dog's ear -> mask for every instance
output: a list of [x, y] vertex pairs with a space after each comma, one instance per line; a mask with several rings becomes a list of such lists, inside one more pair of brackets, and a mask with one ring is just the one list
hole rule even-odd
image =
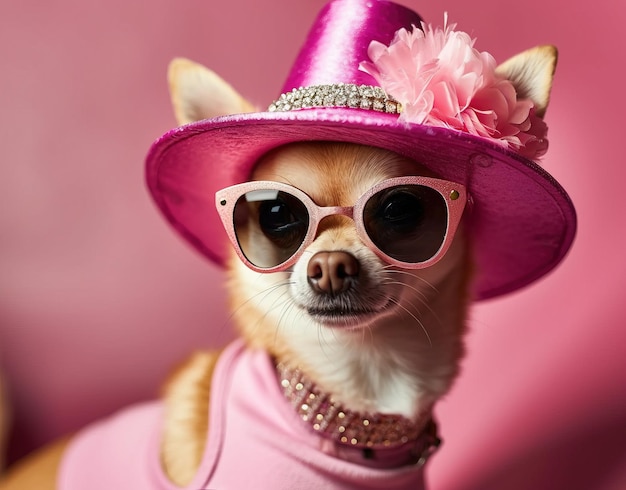
[[537, 116], [543, 117], [548, 106], [554, 73], [556, 68], [558, 53], [556, 47], [549, 45], [542, 45], [522, 52], [506, 61], [497, 67], [496, 73], [512, 81], [518, 93], [518, 98], [527, 98], [534, 102]]
[[246, 100], [230, 85], [211, 70], [195, 62], [181, 58], [176, 58], [170, 62], [168, 70], [168, 80], [171, 99], [176, 119], [180, 125], [204, 119], [225, 115], [254, 111], [254, 106]]

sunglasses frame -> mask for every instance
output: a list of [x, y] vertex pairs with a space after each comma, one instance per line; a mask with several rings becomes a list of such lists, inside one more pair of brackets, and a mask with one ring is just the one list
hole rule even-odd
[[[239, 258], [251, 269], [258, 272], [267, 273], [282, 271], [292, 266], [315, 239], [320, 222], [326, 217], [336, 215], [347, 216], [354, 221], [358, 235], [362, 242], [384, 261], [392, 265], [407, 269], [422, 269], [432, 266], [444, 256], [452, 242], [468, 200], [465, 185], [444, 180], [419, 176], [404, 176], [384, 180], [371, 188], [358, 198], [353, 207], [331, 206], [325, 207], [319, 206], [303, 191], [288, 184], [272, 181], [252, 181], [227, 187], [216, 192], [216, 207], [227, 234]], [[366, 204], [373, 195], [385, 189], [405, 185], [420, 185], [436, 190], [443, 198], [447, 207], [447, 228], [442, 244], [436, 253], [427, 261], [415, 263], [399, 261], [388, 255], [374, 244], [367, 233], [363, 220], [363, 211]], [[263, 189], [280, 191], [288, 193], [300, 200], [309, 213], [309, 228], [299, 247], [289, 259], [275, 266], [266, 268], [256, 266], [248, 260], [239, 244], [233, 219], [235, 206], [239, 199], [246, 193]]]

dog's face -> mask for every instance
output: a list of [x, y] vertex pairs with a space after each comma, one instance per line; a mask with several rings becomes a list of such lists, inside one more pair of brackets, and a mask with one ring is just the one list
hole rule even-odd
[[[458, 229], [452, 246], [440, 261], [427, 269], [409, 270], [387, 264], [358, 237], [354, 220], [345, 216], [328, 216], [321, 221], [315, 238], [293, 266], [285, 271], [266, 274], [250, 270], [234, 254], [230, 264], [232, 305], [237, 322], [250, 342], [270, 351], [283, 360], [307, 364], [308, 357], [314, 365], [318, 356], [333, 356], [335, 350], [355, 352], [345, 346], [354, 345], [361, 349], [370, 344], [376, 352], [407, 351], [407, 355], [417, 356], [415, 350], [424, 349], [426, 364], [438, 357], [442, 365], [458, 358], [466, 295], [468, 253], [464, 233]], [[425, 168], [394, 153], [365, 146], [329, 143], [302, 143], [279, 148], [264, 157], [255, 168], [252, 179], [285, 183], [302, 190], [319, 206], [351, 206], [371, 187], [389, 178], [418, 175], [431, 176]], [[261, 231], [250, 231], [250, 248], [258, 244], [256, 254], [270, 253], [271, 247], [264, 247]], [[259, 221], [256, 214], [251, 221]]]

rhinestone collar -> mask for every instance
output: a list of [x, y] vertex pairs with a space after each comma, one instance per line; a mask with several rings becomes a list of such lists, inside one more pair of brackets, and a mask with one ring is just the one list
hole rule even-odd
[[322, 446], [324, 450], [340, 458], [365, 465], [382, 468], [392, 468], [410, 465], [423, 466], [440, 444], [435, 423], [430, 417], [430, 412], [426, 413], [415, 422], [401, 415], [361, 413], [345, 409], [328, 394], [323, 392], [300, 371], [279, 363], [276, 368], [284, 395], [302, 419], [312, 430], [320, 435], [327, 443]]

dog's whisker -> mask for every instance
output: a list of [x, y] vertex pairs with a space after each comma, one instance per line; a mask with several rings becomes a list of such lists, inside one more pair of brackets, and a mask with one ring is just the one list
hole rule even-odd
[[382, 271], [386, 274], [397, 273], [395, 274], [405, 275], [416, 279], [420, 281], [428, 287], [435, 293], [438, 294], [439, 292], [438, 288], [427, 280], [419, 275], [408, 271], [395, 268], [391, 266], [385, 266]]
[[[334, 359], [331, 355], [328, 350], [335, 350], [339, 347], [343, 348], [350, 347], [351, 343], [348, 339], [344, 338], [343, 339], [338, 337], [338, 331], [335, 329], [327, 329], [320, 325], [318, 328], [318, 341], [323, 353], [327, 359], [332, 361]], [[332, 341], [328, 339], [327, 335], [332, 336]], [[346, 320], [346, 326], [350, 325]]]
[[374, 338], [374, 334], [372, 328], [368, 324], [365, 328], [361, 329], [362, 335], [361, 334], [361, 339], [362, 345], [366, 345], [367, 344], [366, 339], [366, 334], [369, 334], [370, 342], [373, 342]]
[[[279, 294], [275, 297], [273, 302], [272, 303], [267, 309], [267, 310], [264, 315], [264, 317], [278, 307], [278, 308], [282, 307], [285, 303], [289, 303], [289, 291], [290, 290], [286, 289]], [[282, 299], [287, 295], [287, 299]], [[282, 301], [282, 303], [278, 304], [276, 304], [280, 301]]]
[[329, 361], [333, 359], [327, 350], [326, 347], [331, 347], [328, 343], [324, 338], [324, 330], [326, 330], [322, 327], [320, 325], [317, 329], [318, 344], [319, 344], [322, 353]]
[[[285, 280], [272, 285], [260, 291], [249, 297], [235, 308], [233, 310], [227, 321], [232, 320], [239, 312], [253, 301], [258, 300], [257, 306], [259, 306], [272, 294], [277, 290], [281, 288], [290, 286], [291, 281]], [[268, 314], [272, 311], [275, 306], [276, 301], [286, 293], [289, 291], [286, 288], [278, 297], [274, 299], [274, 303], [271, 307], [266, 309], [263, 315], [258, 318], [252, 328], [256, 329], [260, 327], [266, 318]]]
[[[274, 312], [276, 308], [280, 308], [280, 312], [276, 320], [276, 327], [274, 331], [274, 344], [278, 344], [281, 331], [284, 326], [289, 324], [291, 320], [290, 321], [289, 317], [294, 310], [296, 310], [296, 305], [292, 302], [287, 290], [281, 293], [281, 298], [285, 296], [284, 300], [277, 304], [278, 298], [276, 300], [272, 310]], [[268, 312], [263, 316], [267, 316]]]
[[431, 314], [434, 320], [439, 326], [444, 326], [439, 315], [436, 310], [434, 310], [430, 304], [426, 301], [421, 298], [417, 297], [415, 300], [419, 302], [418, 306], [410, 299], [404, 299], [407, 304], [411, 306], [412, 309], [418, 313], [420, 313], [420, 306], [425, 307], [427, 311]]
[[[334, 356], [332, 355], [332, 351], [337, 349], [337, 344], [339, 341], [336, 334], [336, 330], [328, 330], [322, 326], [318, 326], [317, 333], [318, 341], [322, 354], [331, 362], [335, 360]], [[331, 334], [333, 342], [331, 342], [326, 335]]]
[[276, 328], [274, 334], [274, 344], [277, 344], [279, 340], [279, 335], [282, 325], [286, 324], [286, 318], [288, 322], [288, 315], [296, 308], [293, 302], [289, 301], [288, 297], [282, 304], [284, 307], [281, 312], [277, 321]]
[[277, 283], [272, 285], [262, 290], [257, 292], [248, 298], [233, 309], [233, 311], [227, 320], [232, 320], [233, 316], [252, 301], [263, 295], [263, 298], [259, 301], [258, 306], [262, 303], [266, 297], [277, 289], [282, 287], [286, 287], [291, 285], [293, 281], [287, 280]]
[[[418, 287], [403, 281], [395, 281], [385, 276], [385, 284], [396, 284], [412, 291], [416, 294], [416, 298], [433, 316], [437, 322], [441, 325], [441, 320], [437, 313], [430, 304], [429, 297], [425, 292]], [[394, 269], [387, 269], [384, 273], [394, 272], [406, 275], [412, 278], [416, 277], [416, 276], [406, 271], [402, 271]], [[419, 278], [434, 291], [438, 291], [435, 287], [423, 278]]]
[[[390, 281], [385, 284], [396, 284], [406, 288], [412, 290], [418, 295], [413, 298], [418, 301], [419, 301], [419, 305], [425, 307], [427, 311], [431, 313], [439, 325], [442, 325], [441, 319], [436, 311], [432, 307], [427, 300], [427, 296], [423, 294], [420, 290], [408, 284], [404, 283], [400, 281]], [[404, 300], [411, 305], [413, 309], [419, 312], [420, 308], [413, 302], [409, 298]]]
[[407, 308], [394, 298], [389, 299], [397, 306], [404, 311], [415, 320], [415, 322], [419, 325], [426, 336], [430, 346], [432, 347], [432, 341], [427, 329], [422, 321], [414, 314]]
[[417, 287], [413, 285], [403, 281], [392, 278], [384, 277], [384, 284], [389, 285], [399, 285], [407, 289], [411, 290], [417, 295], [424, 301], [427, 301], [428, 295], [424, 291]]

